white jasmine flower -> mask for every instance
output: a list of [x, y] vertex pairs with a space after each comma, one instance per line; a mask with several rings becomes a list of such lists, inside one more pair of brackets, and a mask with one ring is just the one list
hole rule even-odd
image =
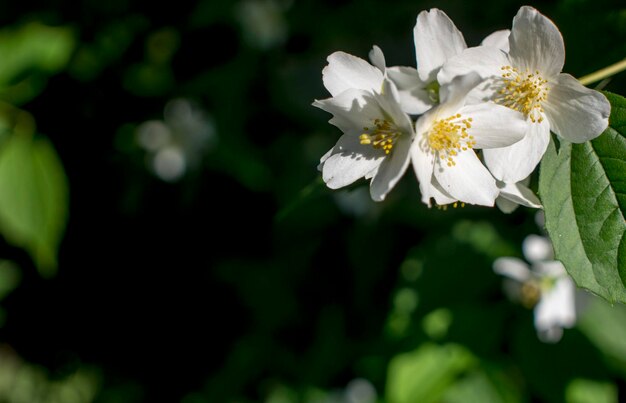
[[528, 130], [522, 140], [508, 147], [484, 151], [485, 162], [495, 177], [502, 181], [512, 183], [520, 181], [532, 172], [545, 152], [550, 139], [550, 129], [569, 142], [581, 143], [597, 137], [606, 129], [611, 106], [604, 95], [581, 85], [575, 78], [568, 74], [561, 73], [564, 63], [565, 52], [563, 39], [557, 27], [547, 18], [531, 7], [523, 6], [515, 16], [509, 38], [509, 50], [490, 46], [481, 46], [469, 49], [449, 60], [439, 73], [438, 79], [442, 84], [451, 81], [454, 77], [474, 71], [487, 80], [471, 96], [480, 101], [490, 100], [523, 113], [529, 122]]
[[466, 94], [482, 80], [476, 73], [454, 79], [449, 85], [441, 88], [441, 104], [424, 114], [416, 123], [416, 136], [411, 149], [411, 159], [419, 184], [423, 202], [430, 206], [430, 199], [434, 197], [436, 204], [443, 205], [459, 201], [467, 203], [492, 206], [499, 193], [495, 180], [483, 165], [474, 151], [476, 149], [507, 146], [517, 141], [524, 135], [526, 124], [521, 113], [494, 103], [485, 103], [473, 105], [465, 105]]
[[447, 15], [442, 11], [434, 8], [429, 11], [423, 11], [419, 13], [414, 30], [414, 39], [417, 63], [417, 69], [410, 67], [389, 67], [386, 74], [397, 86], [404, 110], [408, 113], [415, 114], [422, 114], [439, 102], [439, 84], [437, 80], [437, 73], [444, 63], [450, 58], [461, 53], [467, 46], [462, 34]]
[[[449, 59], [462, 53], [467, 47], [464, 37], [451, 20], [444, 12], [438, 9], [432, 9], [428, 11], [423, 11], [418, 15], [414, 31], [414, 40], [416, 56], [417, 69], [403, 66], [387, 67], [386, 72], [387, 76], [397, 85], [402, 105], [406, 113], [415, 114], [422, 114], [435, 105], [439, 103], [439, 92], [440, 84], [437, 79], [437, 75], [442, 67]], [[509, 30], [495, 31], [483, 40], [482, 44], [486, 46], [493, 46], [508, 51], [508, 40]]]
[[533, 208], [541, 208], [541, 202], [528, 186], [531, 177], [528, 177], [520, 182], [512, 183], [508, 183], [500, 181], [495, 181], [500, 192], [499, 195], [495, 201], [495, 203], [502, 212], [507, 213], [511, 213], [520, 205]]
[[545, 342], [558, 342], [562, 336], [563, 328], [572, 328], [576, 321], [576, 290], [573, 280], [569, 277], [561, 263], [553, 260], [553, 251], [551, 243], [547, 238], [535, 235], [529, 235], [523, 242], [523, 253], [530, 266], [520, 259], [509, 257], [498, 258], [494, 263], [494, 271], [511, 279], [505, 283], [505, 290], [510, 297], [519, 301], [527, 307], [534, 307], [534, 324], [540, 339]]
[[432, 102], [426, 103], [413, 96], [413, 88], [403, 89], [407, 86], [411, 87], [420, 81], [416, 70], [408, 67], [386, 67], [386, 62], [383, 51], [375, 44], [369, 54], [370, 63], [360, 58], [341, 51], [333, 53], [327, 58], [328, 64], [323, 70], [323, 83], [333, 97], [348, 89], [361, 89], [380, 93], [384, 77], [388, 77], [395, 85], [399, 96], [399, 101], [402, 108], [406, 113], [422, 113], [432, 106]]
[[[385, 78], [382, 83], [382, 89], [380, 93], [360, 89], [350, 88], [329, 99], [314, 102], [313, 105], [333, 114], [333, 118], [329, 122], [337, 127], [344, 133], [335, 146], [321, 158], [320, 169], [324, 180], [328, 187], [335, 189], [346, 186], [363, 177], [371, 179], [370, 194], [373, 200], [381, 202], [407, 169], [409, 162], [409, 148], [414, 135], [412, 123], [408, 115], [402, 111], [395, 85]], [[336, 75], [330, 80], [333, 91], [345, 84], [344, 80], [334, 79], [340, 75]]]

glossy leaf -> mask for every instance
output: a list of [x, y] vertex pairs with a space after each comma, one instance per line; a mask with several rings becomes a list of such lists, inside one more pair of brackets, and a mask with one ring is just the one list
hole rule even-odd
[[541, 164], [539, 190], [544, 206], [546, 217], [546, 228], [554, 244], [556, 258], [562, 261], [570, 274], [579, 286], [586, 288], [612, 302], [626, 302], [626, 249], [624, 212], [626, 208], [626, 161], [623, 157], [626, 153], [626, 101], [623, 97], [607, 93], [612, 109], [608, 129], [601, 135], [592, 141], [581, 144], [572, 144], [561, 140], [558, 149], [555, 143], [551, 142]]

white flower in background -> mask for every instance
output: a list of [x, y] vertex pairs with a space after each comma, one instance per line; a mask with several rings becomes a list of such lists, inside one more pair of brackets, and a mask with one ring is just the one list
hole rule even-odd
[[214, 144], [216, 139], [214, 126], [211, 121], [199, 107], [187, 99], [175, 99], [167, 103], [164, 109], [164, 119], [146, 121], [137, 128], [137, 141], [148, 153], [148, 163], [152, 171], [160, 178], [165, 181], [172, 182], [179, 180], [190, 170], [198, 166], [205, 151]]
[[563, 328], [570, 328], [574, 326], [576, 321], [576, 286], [561, 263], [553, 260], [553, 252], [551, 243], [547, 238], [535, 235], [529, 235], [524, 241], [522, 246], [524, 255], [530, 266], [520, 259], [511, 257], [498, 258], [494, 263], [493, 269], [497, 273], [509, 278], [505, 285], [505, 291], [511, 298], [520, 302], [528, 308], [534, 307], [534, 324], [540, 339], [545, 342], [557, 342], [562, 338]]
[[458, 77], [449, 84], [441, 88], [441, 104], [425, 113], [416, 123], [416, 136], [411, 149], [411, 159], [419, 184], [422, 195], [422, 201], [430, 206], [431, 198], [439, 205], [444, 205], [458, 201], [473, 204], [492, 206], [499, 193], [495, 180], [481, 162], [474, 149], [501, 147], [512, 144], [522, 138], [527, 126], [521, 113], [494, 103], [485, 103], [474, 105], [465, 105], [466, 94], [482, 81], [477, 74], [473, 73], [462, 77]]
[[288, 25], [285, 16], [288, 6], [285, 2], [280, 2], [276, 0], [243, 0], [235, 8], [237, 17], [242, 27], [245, 40], [252, 45], [265, 50], [281, 44], [285, 42], [288, 35]]
[[[337, 127], [344, 133], [334, 147], [322, 157], [319, 168], [322, 172], [322, 177], [329, 188], [336, 189], [346, 186], [363, 177], [371, 179], [370, 194], [373, 200], [382, 201], [404, 173], [409, 163], [409, 148], [414, 135], [412, 123], [408, 115], [401, 110], [395, 85], [387, 80], [383, 80], [381, 93], [352, 88], [343, 89], [339, 94], [328, 99], [314, 102], [313, 105], [333, 114], [333, 118], [329, 122]], [[339, 79], [340, 75], [330, 75], [326, 73], [324, 77], [329, 79], [332, 94], [346, 83]], [[359, 80], [359, 72], [353, 78]]]
[[579, 143], [595, 138], [606, 129], [611, 106], [603, 94], [585, 87], [569, 74], [561, 73], [564, 63], [565, 52], [563, 39], [557, 27], [547, 18], [531, 7], [523, 6], [514, 18], [509, 39], [509, 50], [491, 46], [482, 46], [468, 49], [448, 61], [439, 73], [438, 80], [443, 84], [451, 81], [454, 77], [474, 71], [487, 80], [470, 95], [477, 101], [490, 100], [523, 113], [529, 122], [529, 127], [524, 139], [510, 146], [500, 149], [484, 150], [485, 163], [497, 179], [509, 183], [515, 183], [530, 175], [545, 152], [550, 139], [551, 130], [568, 141]]
[[500, 181], [496, 181], [496, 183], [500, 193], [495, 202], [500, 210], [505, 213], [511, 213], [520, 205], [532, 208], [541, 208], [542, 206], [540, 201], [528, 186], [531, 177], [528, 177], [520, 182], [512, 183], [508, 183]]

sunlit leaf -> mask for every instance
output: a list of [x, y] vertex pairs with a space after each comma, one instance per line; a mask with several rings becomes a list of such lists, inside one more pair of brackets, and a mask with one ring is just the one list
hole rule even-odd
[[615, 385], [608, 382], [600, 382], [583, 379], [573, 379], [568, 385], [566, 391], [566, 403], [618, 403], [618, 398], [617, 388]]
[[572, 144], [561, 140], [559, 150], [552, 141], [541, 164], [539, 190], [545, 208], [546, 228], [553, 242], [557, 259], [561, 260], [578, 285], [588, 289], [612, 302], [617, 301], [626, 302], [626, 249], [624, 212], [626, 208], [626, 127], [626, 99], [613, 94], [606, 93], [612, 107], [609, 128], [600, 136], [592, 141], [581, 144]]
[[388, 403], [438, 402], [451, 384], [455, 382], [458, 376], [472, 366], [475, 360], [471, 353], [462, 346], [451, 344], [440, 346], [432, 344], [424, 344], [416, 351], [399, 355], [392, 359], [388, 367], [387, 398]]
[[42, 274], [52, 276], [57, 264], [57, 250], [61, 241], [68, 215], [68, 183], [61, 163], [54, 149], [48, 140], [40, 137], [35, 139], [30, 136], [17, 134], [10, 137], [0, 148], [0, 231], [7, 241], [28, 250]]
[[31, 99], [42, 91], [45, 85], [45, 77], [61, 70], [68, 62], [75, 46], [75, 39], [73, 31], [66, 27], [53, 27], [34, 22], [16, 28], [8, 28], [0, 31], [0, 57], [2, 61], [0, 65], [0, 94], [5, 100], [19, 104]]
[[[443, 400], [448, 403], [458, 403], [471, 402], [492, 403], [519, 402], [520, 400], [514, 390], [508, 384], [501, 382], [496, 384], [483, 373], [477, 371], [463, 378], [456, 383], [447, 391]], [[506, 393], [502, 393], [501, 389], [508, 387]]]

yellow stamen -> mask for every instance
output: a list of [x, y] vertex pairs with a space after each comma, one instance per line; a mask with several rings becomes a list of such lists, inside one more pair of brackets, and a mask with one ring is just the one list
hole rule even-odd
[[401, 133], [394, 124], [385, 119], [375, 119], [373, 128], [364, 127], [364, 132], [359, 137], [361, 145], [370, 145], [376, 149], [381, 149], [388, 155], [392, 150], [396, 140]]
[[540, 123], [544, 120], [543, 116], [544, 110], [541, 103], [547, 100], [549, 89], [547, 86], [547, 81], [540, 75], [539, 71], [531, 72], [527, 70], [523, 73], [516, 68], [509, 66], [502, 66], [501, 88], [496, 93], [495, 101], [500, 104], [521, 112], [533, 122]]
[[454, 158], [460, 152], [473, 148], [476, 144], [474, 137], [469, 135], [467, 131], [471, 126], [472, 118], [462, 119], [461, 114], [456, 114], [444, 119], [437, 120], [429, 131], [426, 136], [428, 145], [431, 151], [437, 154], [439, 158], [443, 161], [450, 167], [456, 165]]

